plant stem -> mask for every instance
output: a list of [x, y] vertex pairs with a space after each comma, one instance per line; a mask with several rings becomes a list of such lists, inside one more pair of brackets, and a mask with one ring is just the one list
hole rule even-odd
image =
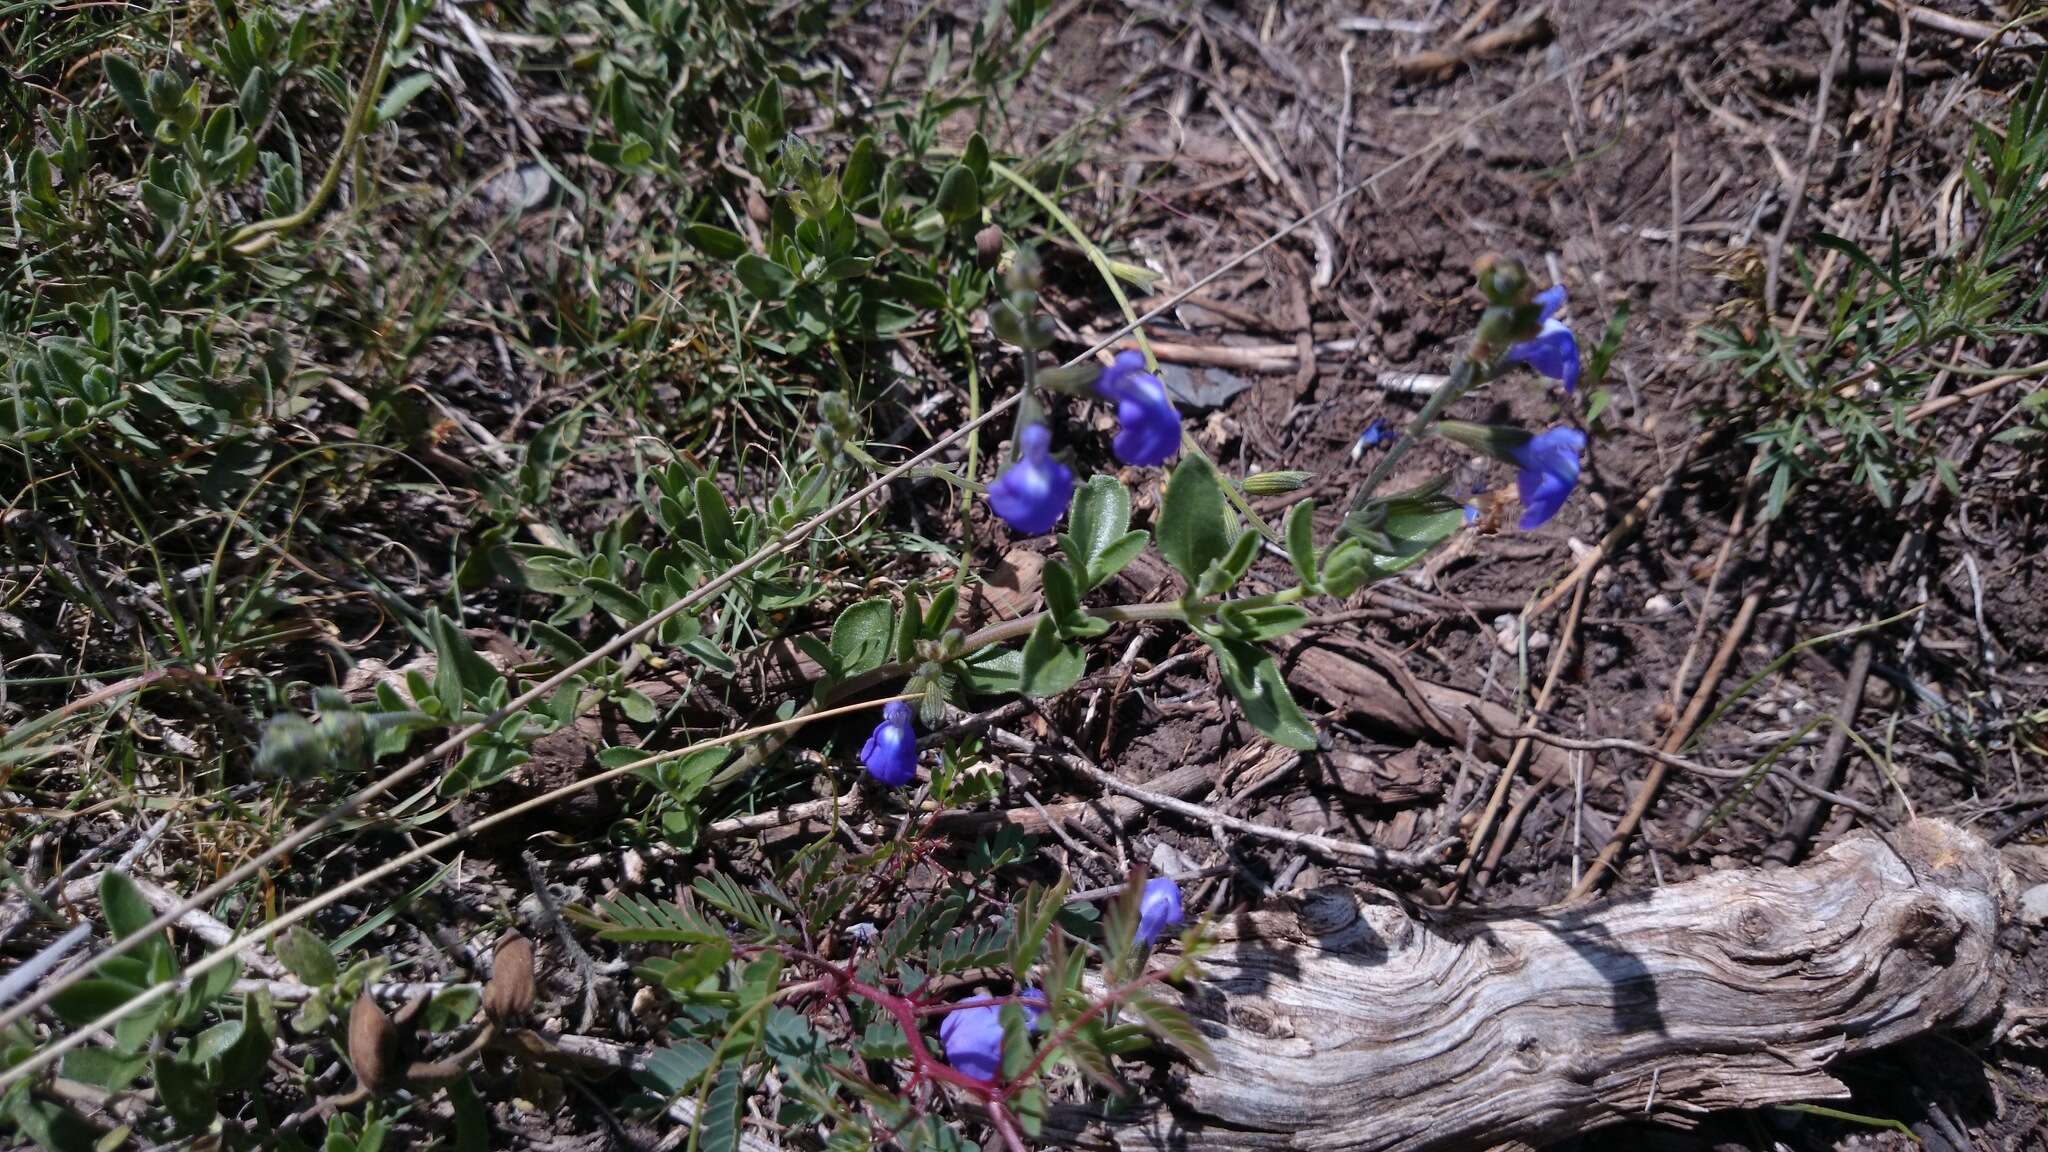
[[386, 73], [386, 54], [400, 0], [386, 0], [366, 66], [334, 157], [313, 193], [299, 210], [288, 215], [256, 221], [228, 236], [225, 246], [244, 256], [255, 255], [273, 244], [280, 235], [302, 225], [319, 211], [338, 185], [341, 174], [366, 126], [376, 94]]
[[1405, 428], [1397, 441], [1377, 462], [1365, 481], [1353, 494], [1347, 511], [1356, 512], [1362, 508], [1388, 476], [1398, 462], [1414, 445], [1449, 404], [1472, 388], [1479, 378], [1479, 366], [1476, 360], [1478, 341], [1475, 336], [1472, 348], [1455, 364], [1450, 382], [1431, 394], [1414, 420]]

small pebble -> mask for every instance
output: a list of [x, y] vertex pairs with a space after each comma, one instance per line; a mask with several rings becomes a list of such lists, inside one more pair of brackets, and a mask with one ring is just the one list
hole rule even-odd
[[661, 999], [651, 985], [643, 985], [636, 991], [631, 1004], [631, 1013], [634, 1018], [646, 1021], [657, 1020], [660, 1014]]
[[2039, 884], [2030, 888], [2023, 894], [2019, 903], [2019, 918], [2022, 924], [2032, 927], [2041, 927], [2048, 924], [2048, 884]]
[[1674, 607], [1673, 601], [1661, 593], [1649, 597], [1644, 604], [1645, 613], [1651, 615], [1660, 615], [1670, 612]]

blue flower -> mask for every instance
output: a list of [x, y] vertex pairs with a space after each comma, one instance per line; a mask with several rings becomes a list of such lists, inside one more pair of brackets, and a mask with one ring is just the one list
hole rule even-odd
[[1554, 317], [1565, 302], [1566, 292], [1562, 285], [1555, 285], [1535, 297], [1540, 305], [1540, 331], [1532, 339], [1513, 345], [1506, 354], [1505, 362], [1525, 364], [1541, 375], [1560, 382], [1568, 394], [1575, 393], [1580, 373], [1580, 354], [1576, 338], [1567, 326]]
[[988, 488], [987, 496], [990, 506], [1013, 530], [1028, 535], [1038, 535], [1050, 531], [1067, 509], [1075, 484], [1072, 470], [1051, 457], [1050, 450], [1050, 433], [1043, 424], [1030, 424], [1021, 430], [1019, 455]]
[[[999, 1077], [1002, 1063], [1003, 1031], [1001, 1021], [1001, 1004], [985, 998], [965, 1002], [971, 1006], [957, 1009], [948, 1013], [941, 1022], [939, 1030], [941, 1042], [948, 1062], [967, 1076], [983, 1082], [993, 1082]], [[1026, 1002], [1022, 1007], [1028, 1028], [1037, 1029], [1043, 1010]], [[1025, 1001], [1045, 1002], [1043, 993], [1036, 989], [1026, 989], [1021, 995]]]
[[1530, 530], [1541, 526], [1555, 516], [1576, 485], [1580, 472], [1580, 454], [1586, 446], [1586, 436], [1576, 428], [1555, 427], [1533, 436], [1511, 451], [1518, 468], [1517, 487], [1525, 510], [1518, 526], [1523, 530]]
[[1119, 351], [1111, 364], [1103, 369], [1093, 387], [1098, 396], [1116, 404], [1120, 426], [1111, 445], [1117, 459], [1128, 466], [1158, 466], [1175, 457], [1181, 444], [1181, 421], [1159, 378], [1145, 371], [1144, 354], [1134, 350]]
[[1183, 923], [1183, 910], [1182, 895], [1177, 883], [1169, 877], [1155, 877], [1147, 881], [1140, 899], [1138, 924], [1134, 940], [1141, 946], [1151, 944], [1166, 930], [1179, 928]]
[[1378, 447], [1390, 438], [1391, 432], [1385, 420], [1376, 418], [1370, 422], [1357, 438], [1352, 449], [1352, 458], [1357, 459], [1362, 455], [1365, 449]]
[[893, 788], [910, 783], [916, 776], [917, 741], [911, 708], [903, 701], [892, 701], [884, 706], [882, 719], [860, 750], [860, 759], [867, 772], [881, 784]]

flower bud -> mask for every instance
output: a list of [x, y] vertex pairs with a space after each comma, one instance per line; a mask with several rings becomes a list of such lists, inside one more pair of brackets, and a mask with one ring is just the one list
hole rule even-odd
[[851, 407], [843, 394], [835, 391], [829, 391], [820, 395], [817, 402], [820, 418], [828, 424], [843, 434], [850, 435], [855, 427], [854, 417]]
[[1508, 463], [1517, 463], [1519, 450], [1530, 440], [1530, 434], [1522, 429], [1507, 426], [1475, 424], [1461, 421], [1442, 420], [1434, 428], [1436, 434], [1478, 452]]
[[373, 1095], [379, 1094], [392, 1083], [397, 1063], [398, 1036], [390, 1020], [366, 989], [360, 993], [350, 1013], [347, 1034], [347, 1047], [350, 1061], [363, 1088]]
[[1313, 477], [1313, 473], [1293, 470], [1282, 470], [1254, 474], [1245, 478], [1241, 485], [1244, 492], [1251, 496], [1265, 496], [1285, 494], [1300, 489]]
[[1524, 303], [1529, 291], [1529, 280], [1524, 266], [1518, 260], [1487, 254], [1474, 266], [1480, 292], [1494, 305], [1512, 307]]
[[500, 941], [494, 955], [491, 976], [483, 994], [483, 1008], [489, 1019], [502, 1027], [520, 1021], [531, 1009], [535, 1000], [534, 951], [530, 941], [518, 932], [508, 932]]

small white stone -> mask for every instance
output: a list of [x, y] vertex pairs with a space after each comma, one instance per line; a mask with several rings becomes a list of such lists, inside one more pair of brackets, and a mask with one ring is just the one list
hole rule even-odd
[[1662, 593], [1653, 595], [1644, 602], [1644, 613], [1651, 615], [1661, 615], [1670, 611], [1674, 608], [1673, 602]]
[[631, 1012], [634, 1018], [642, 1020], [655, 1020], [659, 1014], [661, 999], [651, 986], [644, 985], [636, 991], [631, 1004]]
[[2019, 905], [2019, 919], [2023, 924], [2033, 927], [2048, 925], [2048, 884], [2040, 884], [2030, 888], [2022, 895]]

